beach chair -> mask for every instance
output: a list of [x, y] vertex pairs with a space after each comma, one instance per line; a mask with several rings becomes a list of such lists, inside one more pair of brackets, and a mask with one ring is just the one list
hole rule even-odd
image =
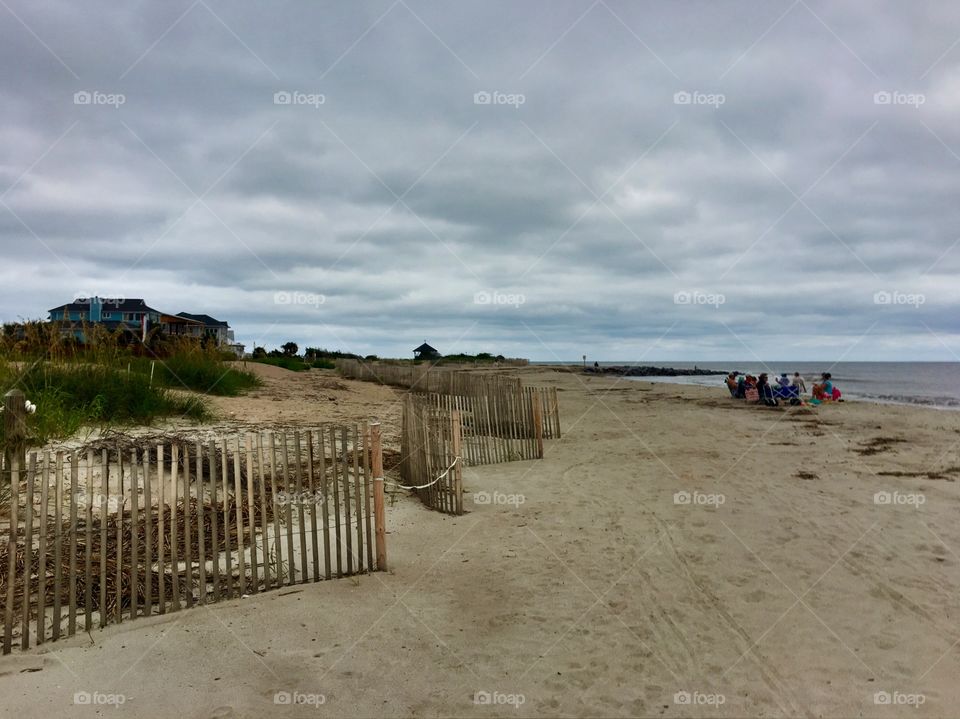
[[775, 395], [773, 387], [768, 384], [764, 384], [762, 390], [763, 388], [762, 394], [759, 399], [767, 406], [777, 406], [779, 403]]
[[778, 386], [774, 391], [774, 398], [787, 402], [792, 405], [798, 405], [802, 403], [798, 387], [791, 385], [789, 386]]

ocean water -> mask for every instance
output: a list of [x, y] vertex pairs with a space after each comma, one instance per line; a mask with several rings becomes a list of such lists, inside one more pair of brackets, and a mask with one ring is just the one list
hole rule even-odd
[[[784, 371], [790, 376], [799, 371], [806, 381], [808, 393], [814, 380], [818, 380], [822, 372], [828, 371], [832, 373], [834, 385], [842, 391], [845, 398], [885, 403], [912, 404], [948, 409], [960, 410], [960, 362], [841, 362], [837, 363], [785, 362], [763, 362], [749, 361], [712, 363], [662, 362], [641, 362], [636, 364], [686, 369], [695, 367], [730, 371], [735, 370], [755, 375], [766, 372], [772, 379]], [[657, 377], [625, 378], [644, 381], [667, 382], [716, 387], [722, 390], [723, 376], [686, 376], [682, 377]], [[624, 362], [600, 362], [603, 366], [631, 364]]]

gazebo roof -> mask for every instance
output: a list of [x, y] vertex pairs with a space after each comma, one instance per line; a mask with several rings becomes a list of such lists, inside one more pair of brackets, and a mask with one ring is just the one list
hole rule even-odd
[[419, 353], [430, 352], [437, 352], [437, 350], [425, 342], [422, 344], [412, 351]]

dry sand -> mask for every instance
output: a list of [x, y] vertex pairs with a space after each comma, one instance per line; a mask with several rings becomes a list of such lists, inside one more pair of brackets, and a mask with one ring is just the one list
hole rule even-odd
[[[559, 385], [564, 438], [547, 443], [546, 459], [465, 470], [467, 515], [456, 519], [426, 510], [414, 499], [402, 498], [387, 509], [390, 572], [291, 588], [153, 619], [141, 619], [0, 661], [0, 713], [20, 718], [58, 716], [217, 717], [531, 716], [946, 717], [960, 716], [960, 484], [960, 413], [849, 402], [811, 411], [760, 409], [729, 400], [725, 391], [567, 374], [532, 368], [523, 372], [531, 382]], [[258, 397], [220, 402], [242, 422], [291, 423], [376, 416], [388, 424], [398, 420], [395, 391], [343, 380], [313, 373], [272, 377]], [[75, 692], [124, 695], [124, 706], [76, 707]], [[276, 692], [297, 692], [301, 701], [325, 699], [321, 707], [276, 705]], [[923, 701], [918, 707], [876, 704], [878, 691], [896, 701]], [[476, 504], [473, 492], [493, 493], [507, 503]], [[494, 706], [474, 704], [477, 692], [497, 693]], [[876, 492], [897, 493], [890, 504], [876, 503]], [[675, 502], [676, 492], [690, 492], [690, 503]]]

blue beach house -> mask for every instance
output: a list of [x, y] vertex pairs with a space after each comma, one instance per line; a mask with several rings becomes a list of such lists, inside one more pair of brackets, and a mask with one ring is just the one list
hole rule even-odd
[[164, 334], [173, 335], [202, 337], [204, 332], [203, 322], [161, 312], [148, 306], [142, 298], [104, 298], [95, 296], [88, 298], [77, 298], [73, 302], [49, 309], [49, 321], [61, 323], [61, 333], [66, 336], [71, 336], [84, 343], [83, 324], [94, 324], [101, 325], [112, 332], [119, 330], [139, 339], [158, 326]]

